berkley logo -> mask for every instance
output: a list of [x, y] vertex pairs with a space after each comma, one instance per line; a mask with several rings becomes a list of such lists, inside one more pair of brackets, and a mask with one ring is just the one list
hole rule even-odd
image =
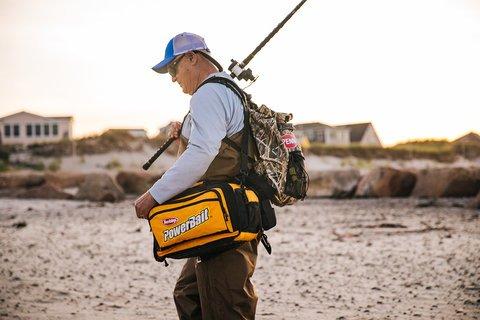
[[168, 225], [175, 224], [178, 220], [178, 218], [174, 217], [173, 218], [169, 218], [165, 219], [162, 221], [164, 225]]
[[282, 140], [287, 149], [292, 149], [297, 147], [297, 142], [295, 136], [292, 134], [288, 133], [283, 135], [282, 136]]
[[179, 236], [184, 233], [197, 227], [209, 219], [209, 209], [205, 208], [195, 215], [190, 217], [184, 222], [170, 229], [164, 230], [164, 242], [171, 240]]

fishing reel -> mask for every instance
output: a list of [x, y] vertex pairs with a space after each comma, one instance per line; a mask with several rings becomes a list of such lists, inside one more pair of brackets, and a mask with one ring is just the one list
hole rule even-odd
[[235, 60], [231, 58], [231, 63], [228, 69], [231, 73], [231, 77], [233, 78], [237, 78], [239, 80], [251, 81], [253, 82], [258, 78], [254, 76], [251, 69], [249, 68], [245, 68], [244, 64], [243, 63], [239, 63]]

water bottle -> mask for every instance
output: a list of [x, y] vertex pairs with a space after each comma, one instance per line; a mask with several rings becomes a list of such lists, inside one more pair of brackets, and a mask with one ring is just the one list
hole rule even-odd
[[300, 151], [301, 153], [301, 148], [297, 141], [297, 140], [293, 131], [294, 131], [293, 124], [289, 123], [279, 123], [278, 125], [281, 133], [281, 137], [284, 144], [289, 153], [291, 153], [295, 151]]

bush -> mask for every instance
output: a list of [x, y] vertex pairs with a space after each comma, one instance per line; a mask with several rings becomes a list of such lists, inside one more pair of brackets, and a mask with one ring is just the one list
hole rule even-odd
[[72, 154], [72, 141], [65, 139], [58, 142], [52, 143], [38, 143], [27, 146], [27, 150], [33, 155], [47, 157], [59, 157], [68, 155]]
[[1, 159], [0, 160], [0, 172], [4, 172], [8, 170], [8, 163]]
[[122, 167], [121, 163], [116, 159], [112, 159], [111, 161], [106, 164], [105, 168], [109, 170], [118, 169]]
[[62, 162], [61, 158], [57, 158], [50, 162], [50, 163], [47, 168], [50, 171], [56, 172], [57, 171], [61, 168], [61, 164]]
[[445, 139], [436, 140], [434, 139], [428, 139], [424, 140], [413, 140], [401, 143], [398, 144], [393, 147], [396, 148], [404, 148], [423, 149], [438, 150], [442, 148], [450, 148], [451, 145], [449, 141]]
[[438, 148], [417, 146], [413, 147], [408, 147], [404, 145], [400, 146], [396, 146], [389, 148], [373, 147], [356, 145], [344, 146], [331, 146], [318, 143], [312, 143], [309, 150], [311, 153], [322, 156], [351, 157], [355, 157], [368, 160], [373, 159], [411, 160], [412, 159], [429, 159], [441, 162], [454, 162], [456, 155], [450, 145], [447, 147], [443, 146]]
[[134, 151], [139, 148], [133, 146], [134, 142], [138, 140], [126, 132], [122, 131], [108, 131], [98, 136], [92, 136], [83, 138], [76, 141], [76, 150], [79, 155], [90, 154], [96, 154], [107, 153], [111, 151]]
[[1, 160], [6, 164], [8, 164], [10, 156], [10, 151], [6, 148], [4, 146], [0, 146], [0, 160]]
[[45, 166], [43, 162], [15, 162], [17, 163], [12, 163], [16, 168], [23, 169], [30, 169], [34, 170], [41, 171], [45, 170]]

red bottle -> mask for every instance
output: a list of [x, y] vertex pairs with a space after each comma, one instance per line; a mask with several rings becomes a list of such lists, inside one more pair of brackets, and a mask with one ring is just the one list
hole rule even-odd
[[293, 131], [294, 129], [292, 124], [290, 123], [281, 123], [283, 124], [279, 124], [281, 135], [282, 140], [289, 153], [296, 151], [301, 151], [301, 148], [297, 141], [297, 140]]

